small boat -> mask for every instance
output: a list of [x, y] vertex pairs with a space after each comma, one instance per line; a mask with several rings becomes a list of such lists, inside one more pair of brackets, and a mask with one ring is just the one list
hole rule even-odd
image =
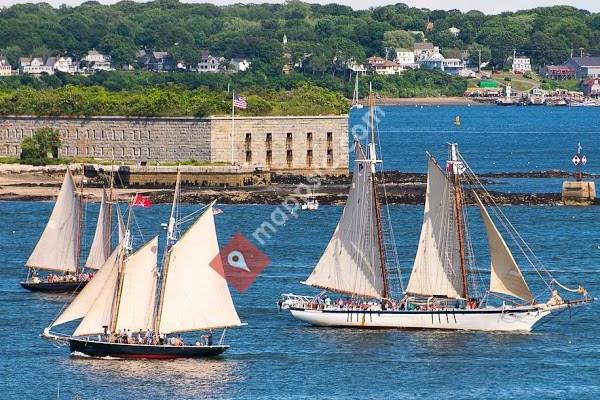
[[[163, 359], [209, 357], [218, 356], [230, 347], [224, 343], [225, 328], [242, 325], [235, 309], [221, 263], [212, 265], [219, 254], [219, 250], [212, 208], [214, 202], [207, 206], [187, 230], [179, 237], [181, 223], [189, 220], [191, 216], [179, 217], [179, 192], [180, 178], [178, 174], [174, 200], [169, 221], [165, 254], [159, 271], [157, 259], [158, 236], [148, 241], [135, 251], [129, 226], [133, 217], [132, 206], [129, 207], [129, 215], [125, 236], [96, 275], [53, 322], [44, 330], [43, 337], [54, 340], [68, 342], [71, 352], [96, 357]], [[51, 330], [58, 326], [75, 320], [81, 320], [72, 335], [62, 335]], [[185, 344], [179, 333], [202, 332], [194, 344]], [[213, 331], [217, 329], [223, 329], [220, 340], [213, 344]]]
[[314, 189], [313, 189], [310, 196], [305, 203], [301, 205], [301, 209], [304, 210], [310, 211], [314, 211], [318, 210], [319, 205], [318, 201], [314, 195]]
[[[359, 142], [355, 139], [356, 165], [348, 200], [332, 237], [316, 266], [304, 283], [322, 291], [314, 296], [284, 294], [278, 302], [280, 308], [289, 310], [293, 317], [316, 326], [364, 328], [395, 328], [493, 331], [530, 331], [543, 319], [550, 315], [590, 303], [593, 299], [582, 286], [569, 288], [559, 282], [543, 266], [485, 189], [459, 152], [457, 144], [450, 144], [448, 162], [442, 167], [428, 153], [428, 174], [424, 212], [418, 248], [408, 284], [404, 285], [400, 275], [391, 225], [387, 226], [380, 207], [377, 186], [383, 176], [376, 178], [376, 165], [382, 162], [376, 156], [374, 128], [371, 124], [371, 138], [366, 155]], [[463, 206], [468, 194], [479, 209], [487, 237], [491, 264], [488, 289], [483, 292], [484, 282], [475, 261], [467, 217], [471, 216]], [[493, 215], [515, 242], [543, 281], [546, 290], [534, 295], [492, 217]], [[336, 299], [327, 296], [328, 291], [343, 296]], [[573, 299], [564, 299], [559, 292], [560, 288]], [[544, 300], [549, 291], [549, 300]]]
[[[101, 267], [111, 251], [112, 217], [112, 209], [114, 204], [104, 190], [100, 206], [98, 219], [93, 240], [84, 266], [80, 266], [80, 258], [83, 227], [83, 194], [77, 191], [71, 172], [67, 169], [53, 210], [49, 220], [39, 240], [25, 265], [28, 269], [28, 274], [25, 281], [20, 282], [21, 287], [31, 291], [48, 292], [71, 292], [80, 290], [88, 283], [94, 272]], [[123, 225], [117, 207], [117, 214], [121, 235]], [[40, 276], [39, 271], [45, 271], [49, 273], [45, 276]]]
[[362, 109], [363, 105], [359, 103], [359, 75], [357, 71], [355, 81], [355, 88], [354, 88], [352, 104], [351, 109]]
[[460, 127], [461, 125], [461, 119], [459, 115], [457, 115], [456, 117], [455, 115], [454, 121], [455, 122], [453, 122], [455, 126]]

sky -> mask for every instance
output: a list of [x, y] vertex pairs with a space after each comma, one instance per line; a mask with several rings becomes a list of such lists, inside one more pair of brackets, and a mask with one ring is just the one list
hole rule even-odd
[[[320, 3], [325, 4], [334, 2], [351, 6], [356, 9], [363, 9], [375, 6], [379, 6], [401, 2], [416, 7], [434, 9], [458, 9], [462, 11], [468, 11], [472, 9], [477, 9], [488, 14], [494, 14], [506, 11], [514, 11], [526, 8], [532, 8], [540, 6], [565, 5], [570, 5], [578, 8], [582, 8], [594, 12], [600, 12], [600, 0], [526, 0], [486, 0], [482, 1], [464, 0], [347, 0], [343, 1], [321, 0], [304, 0], [313, 3]], [[279, 3], [283, 2], [276, 0], [210, 0], [208, 1], [182, 0], [186, 2], [207, 2], [219, 5], [238, 3], [259, 3], [264, 2]], [[46, 0], [46, 2], [56, 6], [61, 4], [74, 5], [80, 4], [82, 0]], [[39, 2], [34, 0], [0, 0], [0, 6], [8, 6], [16, 3]], [[118, 0], [100, 0], [101, 3], [107, 4], [116, 2]]]

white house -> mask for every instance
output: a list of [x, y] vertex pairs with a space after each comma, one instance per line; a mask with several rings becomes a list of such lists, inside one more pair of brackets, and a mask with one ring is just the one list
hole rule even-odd
[[21, 72], [25, 74], [40, 74], [45, 73], [50, 75], [54, 74], [54, 65], [56, 61], [56, 57], [50, 57], [45, 61], [40, 57], [21, 57], [19, 60]]
[[465, 67], [464, 63], [461, 59], [455, 58], [446, 58], [440, 53], [436, 53], [429, 57], [421, 59], [419, 62], [421, 68], [431, 70], [439, 70], [451, 75], [461, 75]]
[[415, 59], [415, 55], [414, 51], [401, 50], [396, 52], [396, 57], [395, 61], [404, 68], [414, 68], [418, 67], [418, 64], [416, 64]]
[[515, 73], [523, 73], [523, 74], [532, 70], [531, 65], [531, 61], [529, 57], [515, 56], [514, 58], [513, 56], [512, 68], [512, 72]]
[[233, 58], [232, 60], [231, 58], [229, 65], [231, 70], [235, 72], [244, 72], [248, 70], [250, 68], [251, 62], [244, 58]]
[[73, 74], [77, 73], [79, 69], [77, 63], [73, 62], [72, 58], [70, 57], [59, 57], [56, 61], [54, 65], [54, 69], [55, 71], [59, 71], [64, 73]]
[[460, 35], [461, 30], [453, 26], [448, 29], [448, 30], [453, 36], [458, 37], [459, 33]]
[[439, 53], [439, 47], [430, 42], [419, 42], [414, 44], [414, 50], [415, 58], [417, 62], [422, 59], [429, 58], [434, 55]]
[[12, 74], [12, 70], [11, 66], [6, 58], [6, 57], [0, 55], [0, 76], [11, 76]]
[[366, 63], [369, 68], [374, 74], [383, 75], [392, 75], [399, 74], [403, 71], [403, 67], [401, 65], [394, 61], [387, 60], [380, 57], [375, 56], [368, 58]]
[[346, 67], [352, 72], [357, 73], [361, 75], [365, 75], [367, 71], [366, 65], [357, 63], [355, 59], [351, 58], [346, 63]]
[[201, 58], [198, 64], [198, 73], [210, 73], [219, 72], [224, 59], [222, 56], [218, 58], [211, 55], [206, 49], [201, 52]]
[[88, 69], [96, 71], [108, 71], [113, 70], [111, 63], [111, 57], [97, 51], [95, 49], [88, 51], [88, 54], [81, 60], [88, 63]]

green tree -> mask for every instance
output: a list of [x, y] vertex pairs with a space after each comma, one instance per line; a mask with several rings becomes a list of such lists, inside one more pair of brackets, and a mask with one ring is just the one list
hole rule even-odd
[[60, 135], [58, 130], [47, 127], [36, 129], [32, 136], [24, 138], [21, 144], [21, 152], [20, 159], [26, 163], [42, 164], [47, 163], [48, 159], [51, 158], [57, 159], [61, 144]]
[[414, 45], [415, 40], [413, 35], [406, 31], [402, 30], [396, 30], [392, 31], [388, 31], [384, 32], [382, 45], [385, 47], [395, 49], [395, 50], [408, 49], [412, 50]]

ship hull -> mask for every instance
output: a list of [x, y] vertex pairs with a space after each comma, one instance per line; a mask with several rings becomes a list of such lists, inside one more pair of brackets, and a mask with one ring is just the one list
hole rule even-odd
[[88, 281], [66, 282], [37, 282], [39, 283], [31, 282], [24, 281], [19, 284], [25, 289], [35, 292], [47, 292], [62, 293], [80, 291], [86, 285]]
[[550, 310], [541, 310], [534, 307], [523, 307], [508, 309], [458, 309], [423, 311], [365, 311], [343, 310], [318, 310], [290, 307], [291, 314], [296, 318], [315, 326], [361, 328], [429, 329], [510, 332], [529, 332], [543, 318], [550, 314]]
[[78, 352], [93, 357], [110, 357], [134, 359], [165, 359], [188, 358], [201, 358], [218, 356], [228, 349], [229, 345], [199, 346], [181, 346], [159, 345], [126, 344], [120, 343], [110, 343], [74, 338], [69, 338], [69, 344], [71, 352]]

